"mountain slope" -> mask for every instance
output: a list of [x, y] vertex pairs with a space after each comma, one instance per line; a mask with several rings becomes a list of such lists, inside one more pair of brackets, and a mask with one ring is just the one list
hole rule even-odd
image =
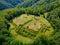
[[17, 7], [32, 7], [30, 6], [35, 7], [41, 6], [41, 5], [50, 3], [55, 1], [57, 0], [25, 0], [25, 1], [17, 5]]
[[7, 8], [8, 8], [15, 7], [9, 3], [8, 3], [4, 0], [0, 0], [0, 10]]
[[8, 8], [12, 8], [16, 6], [14, 5], [18, 5], [16, 4], [23, 2], [23, 0], [0, 0], [0, 10], [1, 10]]
[[41, 0], [37, 1], [34, 5], [33, 3], [32, 7], [36, 7], [40, 6], [44, 4], [47, 5], [45, 4], [51, 3], [57, 0]]
[[46, 5], [50, 3], [57, 1], [55, 0], [0, 0], [0, 8], [1, 6], [0, 10], [7, 8], [15, 8], [15, 7], [19, 8], [24, 7], [22, 8], [31, 7], [36, 8], [37, 6], [37, 8], [42, 5]]
[[25, 0], [5, 0], [6, 2], [12, 4], [14, 6], [18, 4], [19, 3], [23, 2]]
[[25, 1], [17, 5], [17, 7], [30, 7], [31, 6], [38, 1], [40, 0], [23, 0]]

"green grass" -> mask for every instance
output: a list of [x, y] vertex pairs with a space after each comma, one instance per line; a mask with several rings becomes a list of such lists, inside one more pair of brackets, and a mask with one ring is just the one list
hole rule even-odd
[[[12, 36], [16, 39], [23, 42], [23, 43], [30, 43], [31, 41], [34, 41], [35, 37], [38, 36], [39, 32], [42, 29], [43, 32], [44, 30], [47, 29], [46, 32], [43, 34], [48, 37], [54, 31], [53, 27], [51, 25], [45, 18], [43, 18], [43, 16], [33, 16], [33, 15], [30, 15], [28, 16], [25, 14], [20, 15], [20, 16], [13, 19], [12, 22], [10, 22], [10, 24], [11, 26], [10, 26], [10, 31], [11, 31]], [[21, 34], [19, 34], [16, 32], [16, 30], [19, 30], [17, 29], [20, 26], [20, 24], [23, 25], [22, 28], [20, 30], [24, 30], [27, 31], [28, 33], [31, 33], [31, 34], [37, 35], [35, 36], [34, 39], [32, 39], [27, 36], [26, 37]], [[50, 27], [50, 28], [46, 28], [46, 27]], [[29, 21], [29, 20], [32, 20], [32, 21]], [[45, 29], [42, 28], [45, 28]], [[48, 31], [48, 30], [50, 30]], [[29, 22], [28, 21], [29, 21]], [[27, 22], [28, 22], [28, 23]], [[27, 27], [28, 26], [28, 27]], [[19, 32], [20, 32], [20, 31]]]
[[[49, 22], [44, 18], [42, 16], [38, 16], [30, 15], [29, 16], [26, 14], [22, 14], [22, 15], [13, 19], [13, 21], [17, 26], [21, 25], [23, 25], [22, 29], [23, 30], [24, 29], [29, 31], [32, 32], [34, 31], [35, 35], [36, 33], [35, 32], [39, 33], [38, 32], [41, 27], [42, 29], [43, 24], [47, 25], [45, 26], [50, 26], [49, 30], [52, 30], [53, 32], [53, 29]], [[23, 24], [27, 22], [28, 21], [30, 20], [34, 20], [24, 25]]]
[[32, 40], [33, 42], [33, 40], [27, 37], [25, 37], [21, 35], [17, 34], [15, 30], [11, 30], [11, 33], [12, 35], [15, 39], [20, 41], [24, 43], [30, 43]]
[[[41, 29], [39, 29], [43, 31], [43, 33], [41, 32], [38, 33], [36, 37], [39, 36], [40, 33], [42, 35], [43, 34], [47, 37], [49, 37], [54, 31], [54, 30], [51, 24], [44, 18], [42, 17], [44, 16], [40, 16], [40, 21], [41, 19], [42, 23], [44, 23]], [[43, 20], [43, 21], [42, 22], [42, 20]]]
[[14, 24], [12, 23], [8, 23], [11, 25], [10, 28], [10, 32], [13, 38], [15, 38], [15, 40], [18, 40], [24, 43], [30, 43], [32, 40], [33, 42], [33, 40], [27, 37], [25, 37], [21, 35], [16, 32], [16, 28]]
[[23, 24], [29, 20], [33, 19], [34, 16], [30, 15], [32, 16], [28, 16], [25, 14], [20, 15], [22, 16], [16, 17], [17, 18], [13, 19], [13, 22], [17, 25]]

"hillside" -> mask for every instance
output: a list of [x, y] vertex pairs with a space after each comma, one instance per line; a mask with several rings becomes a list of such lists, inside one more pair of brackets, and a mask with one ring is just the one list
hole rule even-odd
[[23, 2], [25, 0], [5, 0], [6, 2], [12, 4], [14, 6], [15, 6], [19, 3]]
[[12, 5], [11, 4], [6, 2], [7, 1], [1, 0], [0, 1], [0, 10], [2, 10], [6, 8], [10, 8], [14, 6]]
[[1, 6], [0, 10], [2, 10], [8, 8], [16, 8], [14, 7], [19, 8], [23, 7], [24, 8], [31, 7], [35, 8], [41, 6], [41, 5], [45, 5], [53, 2], [57, 0], [0, 0], [0, 8]]
[[0, 0], [0, 45], [60, 45], [60, 0]]
[[25, 0], [25, 1], [17, 5], [17, 7], [30, 7], [31, 6], [38, 1], [40, 0]]
[[41, 5], [50, 3], [56, 1], [54, 0], [25, 0], [25, 1], [17, 5], [17, 7], [32, 7], [30, 6], [35, 7], [41, 6]]
[[23, 2], [25, 0], [0, 0], [0, 10], [6, 9], [9, 8], [13, 8], [19, 3]]

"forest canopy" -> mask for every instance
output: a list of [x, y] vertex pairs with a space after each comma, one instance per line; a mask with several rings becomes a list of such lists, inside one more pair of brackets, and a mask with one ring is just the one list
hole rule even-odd
[[[60, 32], [60, 0], [32, 0], [34, 1], [30, 0], [1, 0], [0, 3], [0, 45], [60, 45], [60, 34], [59, 36]], [[18, 24], [20, 25], [17, 25]]]

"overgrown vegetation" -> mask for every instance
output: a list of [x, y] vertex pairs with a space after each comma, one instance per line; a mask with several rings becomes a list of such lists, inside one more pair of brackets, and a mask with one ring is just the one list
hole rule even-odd
[[[37, 2], [41, 1], [41, 0], [36, 0], [36, 2], [34, 1], [32, 1], [32, 4], [30, 4], [26, 2], [29, 2], [26, 0], [25, 4], [23, 0], [23, 2], [21, 2], [22, 4], [21, 3], [22, 6], [23, 7], [27, 7], [29, 8], [16, 8], [4, 9], [7, 7], [3, 6], [5, 8], [1, 8], [6, 10], [1, 10], [0, 13], [0, 45], [60, 45], [60, 34], [59, 36], [60, 32], [60, 0], [52, 0], [54, 1], [50, 0], [44, 0], [46, 1], [42, 0], [42, 1], [42, 3], [43, 4], [41, 4]], [[28, 19], [26, 20], [28, 21], [24, 20], [22, 21], [26, 21], [22, 24], [16, 25], [13, 21], [14, 19], [19, 17], [20, 16], [22, 15], [20, 14], [25, 14], [28, 16], [24, 18]], [[41, 26], [42, 24], [41, 28], [37, 29], [36, 28], [36, 27], [32, 29], [28, 26], [31, 26], [29, 24], [33, 25], [34, 24], [34, 25], [39, 24], [37, 22], [38, 20], [42, 20], [39, 22], [42, 23]], [[35, 29], [39, 31], [36, 33], [32, 30]], [[34, 15], [33, 18], [34, 19], [30, 19], [33, 17], [30, 15]], [[17, 5], [19, 3], [15, 4], [11, 3], [14, 5]], [[37, 21], [35, 23], [34, 22], [36, 19]], [[30, 0], [29, 1], [30, 3], [31, 3]], [[30, 20], [28, 20], [29, 17]], [[22, 5], [23, 4], [24, 4], [26, 5]], [[31, 24], [32, 22], [33, 24]]]

